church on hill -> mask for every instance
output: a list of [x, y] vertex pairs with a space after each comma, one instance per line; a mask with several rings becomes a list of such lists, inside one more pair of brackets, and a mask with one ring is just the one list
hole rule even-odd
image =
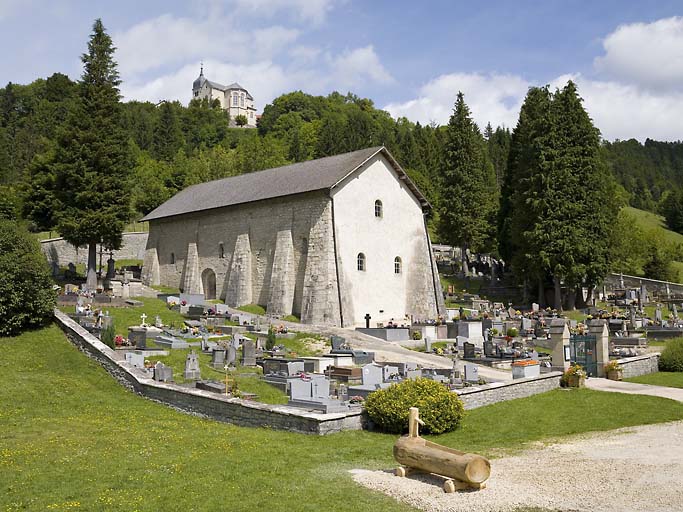
[[192, 97], [201, 99], [206, 98], [211, 102], [216, 99], [219, 101], [222, 108], [227, 111], [230, 117], [230, 122], [234, 127], [237, 116], [244, 116], [247, 120], [246, 127], [256, 127], [257, 116], [253, 98], [248, 91], [236, 82], [226, 86], [206, 79], [203, 74], [203, 66], [201, 66], [199, 77], [193, 82]]
[[406, 316], [418, 319], [432, 319], [445, 312], [442, 291], [424, 216], [432, 207], [385, 147], [377, 147], [190, 186], [161, 205], [142, 219], [149, 222], [149, 235], [144, 259], [143, 280], [145, 284], [175, 287], [187, 293], [204, 294], [207, 299], [221, 298], [232, 308], [254, 303], [264, 306], [268, 314], [278, 317], [294, 314], [306, 323], [346, 326], [365, 326], [365, 316], [369, 314], [373, 322], [403, 321]]

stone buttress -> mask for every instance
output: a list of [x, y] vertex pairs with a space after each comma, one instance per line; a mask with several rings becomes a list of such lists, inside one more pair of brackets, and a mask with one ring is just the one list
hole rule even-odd
[[225, 293], [225, 303], [232, 307], [238, 307], [252, 303], [252, 255], [250, 241], [248, 233], [243, 233], [238, 235], [236, 241], [230, 267], [229, 275]]
[[319, 216], [314, 217], [309, 233], [307, 257], [304, 279], [301, 313], [301, 321], [305, 323], [333, 325], [340, 326], [340, 310], [336, 271], [336, 257], [334, 248], [332, 214], [331, 210], [332, 205], [330, 200], [324, 206]]
[[155, 246], [150, 247], [148, 243], [143, 262], [142, 277], [143, 284], [150, 286], [160, 285], [160, 269], [157, 250]]
[[294, 264], [294, 249], [291, 229], [286, 229], [278, 232], [276, 240], [272, 268], [270, 283], [270, 292], [267, 307], [267, 311], [269, 315], [278, 316], [284, 316], [291, 315], [293, 310], [294, 291], [296, 280]]
[[188, 244], [187, 255], [183, 271], [182, 280], [182, 291], [191, 294], [203, 294], [203, 288], [199, 268], [199, 258], [196, 242], [191, 242]]

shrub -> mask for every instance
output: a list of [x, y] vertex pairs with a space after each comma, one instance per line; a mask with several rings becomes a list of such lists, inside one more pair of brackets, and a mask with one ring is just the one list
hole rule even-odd
[[507, 329], [507, 335], [511, 337], [515, 337], [518, 336], [519, 332], [517, 328], [515, 327], [511, 327]]
[[414, 330], [412, 334], [412, 339], [415, 340], [420, 340], [422, 339], [422, 335], [421, 331], [417, 330]]
[[111, 348], [115, 350], [116, 346], [115, 340], [116, 334], [113, 320], [109, 325], [102, 330], [100, 336], [100, 340], [105, 344]]
[[667, 342], [665, 347], [661, 354], [659, 362], [659, 371], [683, 372], [683, 338], [676, 338], [668, 341]]
[[272, 325], [269, 326], [267, 337], [266, 340], [266, 350], [272, 350], [276, 343], [276, 338], [275, 331]]
[[37, 241], [23, 228], [18, 226], [15, 221], [0, 220], [0, 336], [14, 335], [27, 328], [40, 326], [52, 316], [56, 297], [52, 288], [53, 284], [47, 263]]
[[402, 433], [408, 430], [409, 407], [419, 407], [420, 417], [425, 424], [422, 428], [424, 432], [438, 434], [454, 430], [458, 427], [464, 413], [463, 403], [456, 394], [450, 391], [440, 383], [429, 379], [420, 378], [408, 380], [374, 392], [368, 396], [365, 407], [369, 416], [375, 424], [385, 431], [395, 433]]

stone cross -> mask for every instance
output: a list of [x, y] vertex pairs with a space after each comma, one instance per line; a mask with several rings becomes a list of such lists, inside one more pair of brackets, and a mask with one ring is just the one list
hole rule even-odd
[[146, 326], [146, 322], [147, 315], [144, 313], [143, 313], [140, 318], [141, 318], [141, 324], [142, 326]]
[[371, 315], [368, 312], [364, 317], [364, 318], [366, 322], [366, 329], [369, 329], [370, 327], [370, 323]]

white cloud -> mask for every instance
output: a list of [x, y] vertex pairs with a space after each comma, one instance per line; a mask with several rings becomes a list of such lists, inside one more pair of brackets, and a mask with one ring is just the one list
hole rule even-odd
[[649, 23], [637, 23], [620, 26], [605, 38], [603, 44], [606, 55], [595, 58], [594, 64], [597, 70], [607, 77], [622, 83], [630, 83], [644, 88], [661, 89], [680, 89], [683, 78], [683, 17], [673, 17]]
[[448, 123], [458, 91], [462, 91], [475, 121], [482, 129], [489, 121], [494, 125], [515, 126], [521, 104], [530, 84], [519, 76], [511, 75], [454, 73], [440, 76], [421, 87], [417, 98], [401, 103], [392, 103], [383, 107], [395, 117], [404, 116], [414, 121], [418, 121], [424, 124], [432, 122], [443, 124]]
[[[669, 92], [645, 91], [636, 85], [608, 81], [590, 80], [577, 73], [558, 76], [549, 82], [552, 90], [563, 87], [569, 79], [576, 82], [580, 96], [584, 99], [584, 106], [606, 140], [635, 138], [643, 142], [647, 138], [662, 140], [683, 140], [683, 92]], [[520, 107], [529, 86], [544, 84], [533, 84], [516, 75], [450, 74], [436, 78], [420, 88], [419, 96], [406, 102], [387, 105], [383, 108], [395, 117], [404, 116], [412, 120], [427, 123], [434, 121], [438, 124], [447, 124], [458, 90], [462, 91], [475, 121], [482, 128], [489, 120], [493, 126], [503, 125], [512, 129], [516, 125]]]
[[372, 45], [364, 47], [353, 49], [331, 59], [331, 67], [334, 72], [332, 79], [333, 83], [333, 87], [342, 89], [356, 86], [364, 82], [371, 81], [381, 84], [389, 84], [394, 82], [393, 78], [381, 63]]
[[683, 140], [683, 92], [659, 92], [644, 91], [636, 85], [605, 81], [585, 80], [578, 76], [579, 93], [584, 99], [584, 105], [595, 124], [601, 131], [606, 140], [635, 138], [643, 142], [647, 138], [658, 140]]
[[247, 13], [261, 17], [271, 17], [278, 13], [282, 13], [283, 11], [299, 21], [318, 25], [325, 21], [328, 12], [332, 10], [335, 2], [332, 0], [235, 0], [239, 10], [243, 13]]

